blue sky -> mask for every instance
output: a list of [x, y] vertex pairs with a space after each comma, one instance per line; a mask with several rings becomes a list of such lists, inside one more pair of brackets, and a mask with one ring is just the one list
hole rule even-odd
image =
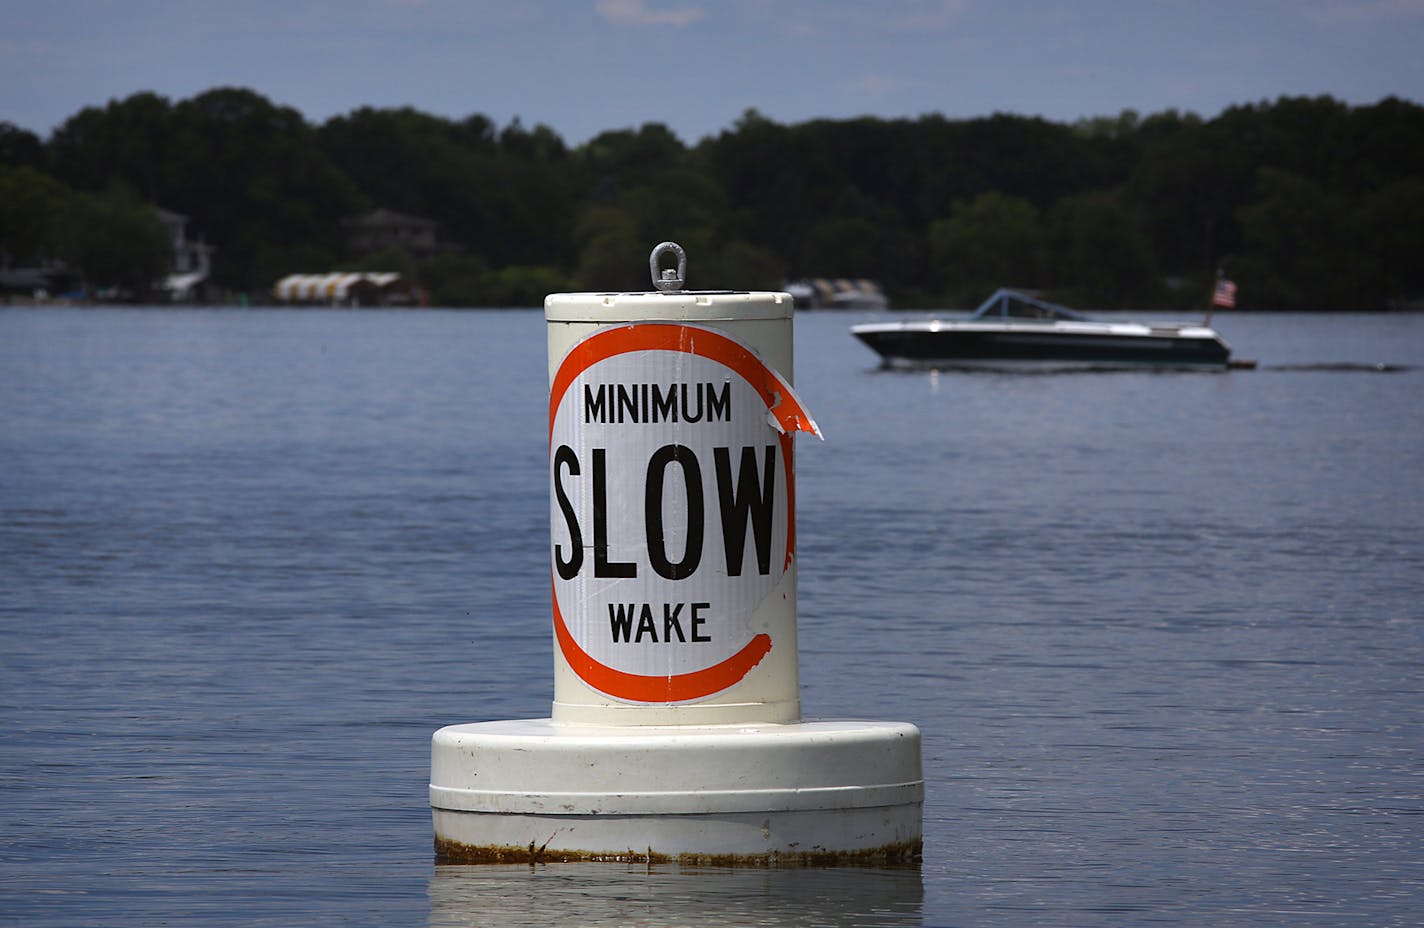
[[1424, 102], [1424, 0], [738, 0], [0, 0], [0, 117], [44, 136], [81, 108], [149, 89], [176, 101], [217, 86], [245, 86], [318, 122], [363, 106], [405, 106], [453, 118], [483, 113], [502, 126], [513, 120], [550, 126], [572, 145], [605, 131], [661, 121], [689, 144], [730, 127], [748, 107], [784, 124], [822, 117], [945, 115], [954, 119], [1007, 111], [1065, 121], [1133, 109], [1145, 114], [1172, 108], [1211, 117], [1230, 104], [1325, 93], [1358, 105], [1391, 95]]

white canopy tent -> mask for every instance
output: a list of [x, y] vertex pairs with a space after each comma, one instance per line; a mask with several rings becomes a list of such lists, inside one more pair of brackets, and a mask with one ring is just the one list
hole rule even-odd
[[400, 274], [392, 272], [333, 272], [324, 274], [293, 274], [279, 280], [273, 288], [274, 297], [282, 303], [317, 303], [327, 305], [360, 305], [387, 302], [402, 279]]

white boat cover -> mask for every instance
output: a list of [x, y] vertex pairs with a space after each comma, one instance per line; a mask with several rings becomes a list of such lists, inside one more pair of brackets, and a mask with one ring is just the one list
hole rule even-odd
[[349, 302], [364, 290], [379, 290], [387, 288], [401, 279], [401, 275], [393, 272], [333, 272], [324, 274], [293, 274], [279, 280], [273, 288], [274, 297], [280, 302], [331, 303], [339, 304]]
[[160, 289], [177, 293], [184, 293], [203, 281], [207, 276], [206, 272], [192, 272], [190, 273], [168, 275], [160, 285]]

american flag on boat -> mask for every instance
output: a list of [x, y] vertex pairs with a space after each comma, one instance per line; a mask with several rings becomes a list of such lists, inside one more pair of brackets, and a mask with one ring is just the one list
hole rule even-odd
[[1213, 307], [1234, 308], [1236, 298], [1237, 286], [1234, 282], [1220, 277], [1217, 281], [1212, 299]]

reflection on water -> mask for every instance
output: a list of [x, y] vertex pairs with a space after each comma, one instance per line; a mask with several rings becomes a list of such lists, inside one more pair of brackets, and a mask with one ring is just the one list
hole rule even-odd
[[430, 926], [576, 926], [648, 924], [662, 926], [820, 926], [921, 925], [923, 886], [919, 869], [729, 869], [580, 864], [576, 865], [436, 866], [430, 885]]

